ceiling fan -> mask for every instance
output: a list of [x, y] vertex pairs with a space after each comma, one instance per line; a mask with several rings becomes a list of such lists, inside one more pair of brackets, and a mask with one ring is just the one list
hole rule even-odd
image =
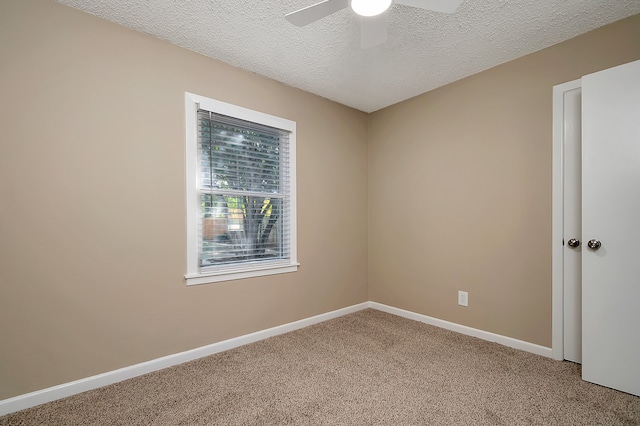
[[464, 0], [324, 0], [312, 5], [284, 15], [289, 22], [300, 27], [305, 26], [350, 6], [356, 14], [361, 15], [361, 47], [366, 49], [376, 46], [387, 41], [387, 28], [383, 13], [394, 4], [398, 4], [445, 13], [453, 13]]

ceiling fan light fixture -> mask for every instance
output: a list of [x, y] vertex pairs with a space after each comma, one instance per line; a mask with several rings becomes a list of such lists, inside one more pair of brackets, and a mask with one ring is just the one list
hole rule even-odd
[[351, 7], [356, 14], [367, 17], [379, 15], [385, 11], [391, 6], [392, 0], [351, 0]]

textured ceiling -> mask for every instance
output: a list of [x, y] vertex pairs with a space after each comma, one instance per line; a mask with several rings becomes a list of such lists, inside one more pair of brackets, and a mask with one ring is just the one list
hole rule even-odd
[[541, 49], [634, 14], [640, 13], [640, 0], [465, 0], [454, 14], [448, 15], [394, 4], [386, 13], [389, 37], [386, 43], [371, 49], [361, 50], [359, 18], [349, 8], [300, 29], [285, 20], [284, 14], [312, 4], [318, 0], [251, 1], [247, 0], [57, 0], [63, 3], [211, 57], [366, 112], [377, 110], [502, 63]]

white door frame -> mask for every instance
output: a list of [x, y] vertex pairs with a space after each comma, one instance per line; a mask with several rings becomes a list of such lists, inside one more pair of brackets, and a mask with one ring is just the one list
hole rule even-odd
[[553, 99], [552, 114], [553, 120], [552, 153], [552, 288], [552, 357], [557, 360], [564, 360], [564, 296], [563, 292], [564, 254], [563, 240], [564, 236], [564, 205], [564, 93], [581, 87], [581, 79], [553, 86]]

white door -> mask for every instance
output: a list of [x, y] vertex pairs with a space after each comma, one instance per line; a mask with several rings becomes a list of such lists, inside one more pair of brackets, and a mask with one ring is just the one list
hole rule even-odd
[[632, 63], [582, 77], [582, 205], [582, 255], [582, 379], [640, 396], [640, 60]]

